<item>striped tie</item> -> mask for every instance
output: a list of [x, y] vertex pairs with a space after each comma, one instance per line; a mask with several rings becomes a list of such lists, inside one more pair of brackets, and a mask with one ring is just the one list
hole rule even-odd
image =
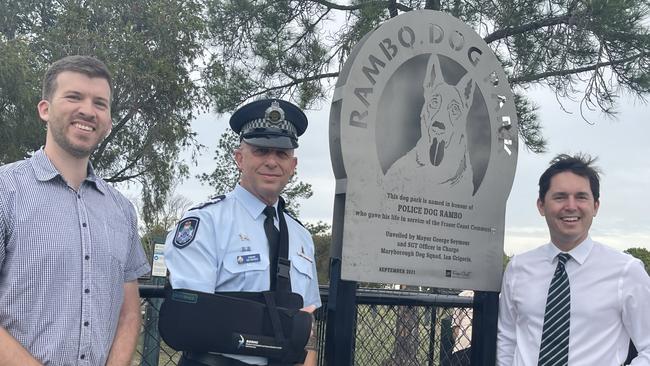
[[553, 277], [550, 284], [546, 305], [544, 319], [538, 366], [564, 366], [568, 365], [569, 342], [570, 320], [570, 289], [568, 276], [565, 269], [565, 265], [570, 256], [568, 253], [560, 253], [558, 256], [558, 263]]

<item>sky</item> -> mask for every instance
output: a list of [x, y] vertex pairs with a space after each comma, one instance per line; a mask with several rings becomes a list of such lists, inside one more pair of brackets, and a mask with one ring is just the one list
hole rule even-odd
[[[602, 171], [600, 208], [591, 228], [591, 235], [593, 239], [622, 250], [633, 247], [650, 248], [650, 222], [647, 211], [650, 201], [650, 106], [630, 96], [624, 96], [619, 101], [617, 116], [613, 119], [600, 113], [593, 113], [588, 116], [591, 123], [585, 122], [580, 116], [579, 104], [570, 102], [562, 102], [569, 113], [562, 110], [554, 95], [543, 88], [530, 88], [525, 92], [539, 107], [539, 114], [544, 136], [548, 141], [548, 152], [541, 154], [529, 152], [520, 144], [515, 178], [506, 208], [504, 250], [509, 255], [520, 253], [548, 242], [549, 238], [546, 224], [536, 207], [539, 177], [556, 154], [582, 152], [598, 157], [597, 165]], [[304, 135], [300, 137], [300, 146], [297, 150], [299, 179], [311, 184], [314, 192], [312, 198], [301, 201], [300, 218], [302, 222], [315, 222], [320, 220], [331, 223], [332, 217], [335, 182], [331, 167], [328, 136], [329, 114], [329, 101], [321, 103], [320, 109], [306, 111], [310, 124]], [[192, 127], [197, 134], [197, 141], [206, 146], [196, 166], [191, 166], [192, 177], [204, 172], [211, 172], [214, 168], [214, 151], [220, 136], [228, 126], [229, 114], [220, 115], [205, 114], [195, 120]], [[176, 191], [196, 204], [214, 193], [212, 188], [201, 184], [195, 177], [180, 183]]]

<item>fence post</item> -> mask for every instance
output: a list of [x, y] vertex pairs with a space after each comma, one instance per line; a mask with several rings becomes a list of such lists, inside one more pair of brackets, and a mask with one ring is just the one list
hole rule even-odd
[[353, 362], [356, 318], [357, 311], [356, 302], [356, 282], [341, 280], [341, 266], [344, 216], [345, 208], [345, 193], [339, 193], [335, 195], [332, 232], [330, 271], [330, 283], [327, 307], [327, 319], [325, 349], [325, 357], [327, 366], [351, 366]]
[[[147, 303], [144, 322], [143, 349], [142, 353], [141, 366], [158, 366], [159, 362], [160, 344], [160, 336], [158, 330], [159, 309], [163, 299], [161, 298], [150, 298]], [[153, 277], [152, 282], [153, 285], [163, 286], [165, 282], [165, 278], [161, 277]]]
[[498, 319], [498, 292], [491, 292], [475, 291], [474, 298], [472, 328], [472, 338], [471, 343], [472, 347], [471, 358], [471, 365], [476, 366], [494, 366], [496, 362], [496, 343]]
[[441, 325], [440, 348], [440, 366], [451, 366], [451, 358], [453, 351], [454, 345], [454, 341], [452, 329], [452, 320], [450, 317], [446, 317], [441, 320]]

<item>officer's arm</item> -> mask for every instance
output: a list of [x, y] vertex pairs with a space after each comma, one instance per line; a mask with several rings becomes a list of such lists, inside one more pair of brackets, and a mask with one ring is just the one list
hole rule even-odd
[[34, 358], [28, 351], [7, 332], [4, 328], [0, 327], [0, 365], [13, 366], [37, 366], [42, 364]]
[[309, 339], [305, 348], [307, 351], [307, 355], [303, 364], [297, 365], [298, 366], [317, 366], [317, 353], [318, 351], [317, 346], [318, 338], [316, 325], [316, 321], [313, 315], [314, 311], [318, 308], [314, 305], [310, 305], [301, 309], [301, 310], [312, 314], [312, 328], [311, 333]]
[[304, 363], [299, 365], [306, 366], [317, 366], [317, 351], [308, 351]]
[[109, 355], [106, 366], [125, 366], [130, 365], [133, 354], [134, 353], [141, 325], [140, 300], [137, 280], [124, 283], [124, 299], [120, 313], [116, 332]]
[[168, 234], [165, 245], [165, 262], [170, 274], [170, 283], [173, 289], [186, 289], [210, 293], [214, 292], [216, 284], [216, 275], [218, 270], [217, 251], [218, 243], [214, 228], [215, 224], [207, 210], [198, 209], [188, 211], [173, 230]]

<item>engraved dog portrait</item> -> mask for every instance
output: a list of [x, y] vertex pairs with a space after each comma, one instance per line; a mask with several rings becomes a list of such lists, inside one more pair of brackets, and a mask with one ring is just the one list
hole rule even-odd
[[443, 77], [438, 55], [430, 54], [423, 83], [424, 102], [420, 114], [420, 136], [415, 146], [405, 155], [400, 158], [388, 169], [384, 178], [384, 187], [387, 191], [418, 190], [411, 193], [423, 193], [434, 186], [469, 196], [474, 194], [473, 174], [468, 151], [467, 123], [469, 111], [473, 102], [476, 85], [470, 74], [466, 72], [455, 85], [450, 85]]

